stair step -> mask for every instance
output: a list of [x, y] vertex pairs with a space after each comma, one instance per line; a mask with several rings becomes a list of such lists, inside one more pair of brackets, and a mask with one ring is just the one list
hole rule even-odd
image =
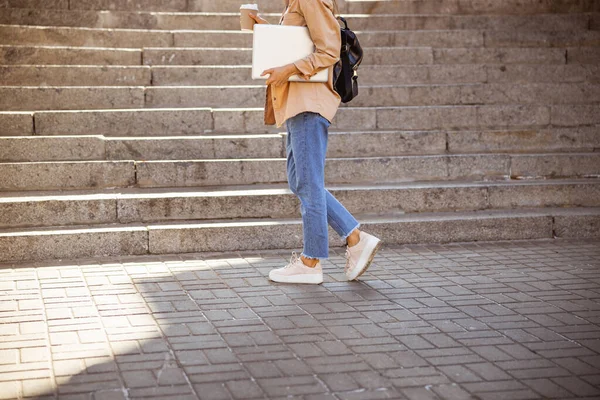
[[[594, 47], [557, 49], [553, 48], [438, 48], [433, 49], [426, 47], [373, 47], [363, 49], [368, 56], [364, 58], [362, 65], [408, 65], [431, 64], [496, 64], [501, 62], [505, 64], [564, 64], [568, 61], [577, 64], [596, 64], [600, 54], [600, 46]], [[143, 65], [250, 65], [252, 61], [252, 49], [200, 48], [146, 48], [143, 52]]]
[[[492, 65], [486, 66], [486, 82], [495, 83], [509, 82], [516, 83], [542, 83], [581, 82], [586, 81], [592, 83], [600, 83], [600, 64], [595, 65], [591, 64], [546, 65], [523, 65], [513, 64], [511, 65], [501, 64]], [[469, 66], [465, 63], [464, 67]]]
[[102, 136], [44, 136], [22, 137], [0, 137], [0, 162], [70, 161], [93, 160], [157, 160], [180, 159], [220, 159], [243, 158], [268, 158], [285, 156], [285, 144], [280, 134], [264, 135], [180, 137], [146, 138], [106, 138]]
[[[361, 65], [358, 71], [359, 79], [359, 88], [363, 85], [379, 85], [391, 82], [398, 84], [437, 84], [476, 83], [546, 83], [579, 82], [600, 83], [600, 63], [596, 65], [590, 64], [580, 65], [576, 64], [562, 65], [534, 64], [530, 65], [518, 64], [492, 64], [486, 65], [480, 63], [476, 64], [450, 65], [446, 64], [432, 65]], [[193, 85], [207, 84], [220, 85], [250, 85], [257, 82], [252, 80], [250, 67], [240, 66], [233, 67], [213, 66], [151, 66], [154, 86]], [[12, 81], [7, 77], [4, 84], [8, 84]], [[0, 72], [0, 84], [3, 84], [2, 79]], [[32, 83], [40, 82], [32, 79]]]
[[[576, 153], [572, 154], [506, 155], [499, 154], [406, 156], [392, 157], [329, 159], [326, 166], [326, 180], [332, 184], [370, 182], [396, 182], [422, 180], [489, 179], [505, 179], [509, 177], [525, 178], [554, 177], [594, 177], [600, 175], [600, 153]], [[137, 164], [137, 182], [140, 187], [201, 186], [285, 182], [285, 159], [264, 159], [266, 160], [211, 161], [150, 161]]]
[[[0, 45], [29, 45], [103, 47], [129, 47], [133, 48], [152, 47], [207, 47], [252, 48], [252, 33], [244, 31], [222, 30], [180, 30], [172, 31], [68, 27], [13, 25], [0, 25]], [[484, 47], [484, 31], [474, 30], [445, 30], [441, 31], [357, 31], [363, 47]], [[592, 45], [597, 42], [597, 33], [586, 31], [563, 32], [563, 31], [547, 33], [556, 45], [563, 42], [575, 46]], [[535, 37], [545, 48], [548, 44], [547, 39], [542, 32]], [[519, 43], [511, 37], [511, 42]]]
[[[252, 62], [252, 49], [205, 48], [145, 48], [143, 54], [143, 65], [250, 65]], [[364, 48], [369, 55], [363, 59], [364, 65], [383, 65], [398, 64], [403, 61], [412, 65], [425, 64], [429, 64], [433, 63], [433, 56], [430, 48], [407, 48], [395, 47], [375, 48]]]
[[174, 46], [173, 32], [166, 31], [146, 30], [111, 29], [100, 29], [73, 27], [0, 25], [0, 44], [7, 45], [30, 45], [65, 46], [98, 47], [102, 48], [121, 47], [139, 48], [148, 47]]
[[[235, 66], [251, 64], [252, 52], [250, 48], [151, 48], [139, 49], [45, 46], [0, 45], [0, 65], [127, 65], [190, 65]], [[562, 65], [568, 62], [582, 64], [595, 64], [600, 51], [600, 47], [570, 48], [442, 48], [419, 47], [369, 47], [364, 49], [366, 56], [362, 65], [474, 64], [551, 64]]]
[[[36, 25], [49, 26], [71, 26], [101, 28], [157, 29], [168, 30], [188, 30], [200, 27], [211, 30], [239, 30], [239, 12], [225, 13], [186, 13], [70, 10], [55, 10], [8, 8], [0, 8], [0, 24]], [[554, 30], [588, 30], [592, 14], [562, 14], [516, 15], [400, 15], [358, 14], [349, 16], [351, 28], [356, 31], [371, 30], [433, 30], [456, 29], [499, 30], [531, 30], [535, 31]], [[281, 13], [263, 14], [272, 23], [277, 23]]]
[[[510, 0], [483, 2], [474, 2], [470, 0], [435, 0], [431, 1], [415, 0], [391, 1], [365, 1], [347, 0], [343, 2], [338, 1], [340, 12], [364, 14], [512, 14], [518, 9], [519, 14], [564, 13], [600, 11], [600, 7], [595, 0], [581, 0], [576, 2], [569, 0]], [[235, 12], [239, 10], [240, 0], [222, 0], [218, 1], [208, 0], [138, 0], [121, 1], [104, 0], [5, 0], [0, 3], [0, 7], [29, 8], [99, 10], [122, 10], [171, 11], [226, 12]], [[260, 12], [282, 12], [281, 0], [259, 0]]]
[[[265, 99], [265, 85], [252, 86], [173, 86], [151, 87], [32, 87], [7, 86], [0, 87], [0, 109], [7, 111], [64, 110], [155, 108], [186, 108], [207, 107], [214, 108], [263, 107]], [[408, 85], [362, 85], [360, 95], [352, 101], [352, 107], [440, 106], [477, 105], [501, 105], [520, 104], [524, 105], [593, 104], [600, 102], [600, 85], [584, 83], [539, 84], [521, 84], [499, 83], [498, 84]], [[349, 106], [342, 104], [342, 109]]]
[[[115, 49], [79, 47], [40, 46], [0, 45], [0, 64], [9, 65], [147, 65], [250, 65], [252, 61], [252, 49], [195, 48], [147, 48], [142, 51], [135, 49]], [[388, 48], [364, 48], [369, 53], [369, 57], [364, 59], [364, 65], [388, 65], [398, 64], [400, 60], [406, 60], [412, 65], [434, 63], [431, 48], [409, 48], [392, 47]], [[557, 63], [564, 63], [562, 52], [556, 52], [548, 55]]]
[[[87, 10], [91, 9], [102, 10], [132, 10], [159, 11], [178, 11], [201, 12], [239, 12], [240, 3], [239, 0], [221, 0], [217, 1], [211, 0], [170, 0], [166, 1], [158, 0], [138, 0], [123, 2], [124, 1], [116, 2], [113, 0], [71, 0], [71, 9], [78, 9]], [[258, 2], [261, 12], [281, 12], [283, 8], [280, 0], [260, 0]]]
[[50, 9], [65, 9], [65, 10], [69, 8], [69, 0], [4, 0], [0, 2], [0, 8], [27, 8]]
[[120, 49], [69, 47], [51, 46], [22, 46], [0, 45], [0, 64], [5, 65], [40, 65], [49, 64], [54, 65], [58, 64], [63, 65], [142, 65], [142, 51], [137, 49]]
[[32, 135], [35, 133], [33, 121], [33, 112], [8, 112], [0, 111], [0, 136], [25, 136]]
[[[0, 86], [82, 86], [178, 86], [213, 85], [217, 86], [230, 85], [251, 85], [257, 82], [251, 78], [251, 68], [247, 66], [68, 66], [43, 65], [14, 65], [0, 67]], [[596, 65], [589, 64], [548, 65], [544, 64], [522, 65], [493, 64], [489, 65], [475, 64], [453, 65], [421, 65], [417, 66], [397, 65], [364, 65], [359, 68], [359, 85], [379, 85], [391, 82], [398, 84], [442, 84], [475, 83], [600, 83], [600, 63]]]
[[[566, 104], [562, 105], [545, 106], [531, 105], [492, 105], [470, 106], [392, 107], [377, 108], [376, 121], [378, 129], [396, 129], [400, 127], [407, 129], [455, 129], [459, 127], [476, 127], [483, 128], [493, 126], [518, 127], [524, 127], [526, 132], [533, 132], [527, 127], [536, 126], [545, 126], [549, 123], [553, 126], [572, 126], [598, 124], [599, 117], [597, 112], [598, 104]], [[464, 112], [461, 116], [460, 111]]]
[[105, 146], [102, 137], [96, 136], [20, 136], [18, 137], [0, 137], [0, 162], [20, 162], [43, 161], [90, 160], [105, 160]]
[[[184, 0], [129, 0], [125, 1], [105, 0], [70, 0], [69, 8], [77, 10], [138, 10], [169, 11], [188, 11], [188, 1]], [[190, 0], [189, 3], [194, 3], [199, 0]]]
[[126, 187], [135, 185], [136, 178], [135, 171], [136, 164], [132, 161], [81, 161], [77, 162], [51, 162], [29, 163], [0, 163], [0, 191], [13, 190], [42, 190], [86, 188]]
[[[579, 125], [600, 125], [600, 116], [595, 105], [568, 105], [546, 106], [509, 104], [505, 105], [405, 107], [343, 107], [337, 112], [330, 131], [409, 130], [480, 131], [483, 135], [490, 131], [503, 130], [509, 136], [520, 136], [524, 138], [557, 138], [554, 132], [559, 131], [577, 146], [582, 142], [574, 138], [580, 135], [594, 135], [599, 129], [593, 126], [587, 127]], [[205, 133], [276, 133], [285, 129], [264, 125], [262, 108], [241, 108], [221, 109], [199, 108], [172, 109], [93, 110], [21, 112], [0, 112], [0, 136], [37, 135], [93, 135], [137, 137], [197, 135]], [[565, 148], [566, 140], [559, 148]], [[557, 127], [575, 127], [562, 129]]]
[[594, 12], [600, 11], [600, 5], [593, 0], [574, 1], [566, 0], [524, 0], [481, 1], [461, 0], [436, 0], [432, 1], [414, 0], [392, 1], [351, 1], [345, 0], [346, 7], [344, 12], [370, 14], [382, 13], [403, 14], [492, 14], [512, 14], [527, 15], [545, 13], [561, 13]]
[[[80, 161], [91, 160], [139, 160], [242, 159], [285, 157], [286, 134], [272, 134], [216, 135], [125, 138], [86, 135], [72, 136], [24, 136], [0, 137], [0, 162]], [[540, 130], [438, 131], [385, 131], [363, 132], [330, 132], [328, 142], [328, 157], [335, 158], [362, 157], [389, 157], [405, 155], [460, 154], [476, 153], [571, 152], [591, 152], [600, 149], [600, 127], [573, 130], [557, 129]]]
[[[352, 107], [417, 106], [485, 104], [489, 105], [512, 104], [580, 104], [600, 102], [600, 85], [590, 84], [510, 84], [493, 84], [418, 85], [370, 86], [362, 85], [360, 94], [352, 102]], [[264, 86], [215, 87], [204, 86], [190, 87], [146, 87], [146, 107], [264, 107]], [[17, 105], [7, 103], [6, 107], [25, 109], [27, 103], [24, 101]], [[12, 96], [23, 91], [25, 96], [29, 95], [29, 89], [18, 88]], [[50, 107], [57, 108], [53, 103], [40, 102], [46, 109]], [[36, 99], [40, 98], [44, 89], [33, 89], [37, 94]], [[0, 93], [4, 90], [8, 94], [12, 90], [0, 88]], [[58, 104], [64, 108], [70, 104]], [[74, 87], [74, 91], [80, 90]]]
[[104, 109], [111, 108], [120, 109], [144, 107], [144, 87], [30, 87], [9, 86], [0, 88], [0, 109], [8, 111], [62, 109], [67, 110]]
[[575, 48], [567, 50], [567, 59], [568, 63], [577, 64], [589, 64], [600, 65], [600, 48], [594, 47], [592, 48]]
[[[41, 86], [45, 85], [50, 86], [148, 86], [152, 85], [152, 72], [150, 67], [146, 66], [102, 66], [98, 65], [86, 66], [29, 65], [11, 65], [9, 66], [0, 66], [0, 86]], [[576, 70], [571, 74], [576, 75]], [[246, 74], [251, 73], [247, 70]]]
[[[286, 160], [282, 158], [266, 158], [261, 159], [213, 160], [107, 161], [81, 161], [0, 163], [0, 191], [52, 190], [127, 187], [133, 186], [150, 188], [169, 187], [201, 187], [227, 185], [248, 185], [286, 182]], [[329, 158], [326, 167], [326, 181], [332, 184], [357, 183], [381, 183], [429, 180], [452, 180], [481, 179], [490, 180], [554, 178], [580, 178], [600, 176], [600, 152], [591, 153], [501, 154], [470, 154], [348, 158]]]
[[[257, 109], [241, 109], [219, 112], [214, 112], [208, 108], [173, 108], [166, 109], [99, 110], [51, 111], [35, 112], [35, 134], [40, 135], [94, 135], [117, 136], [137, 136], [194, 135], [215, 130], [233, 132], [235, 128], [239, 132], [245, 132], [245, 126], [257, 133], [266, 133], [273, 129], [267, 129], [262, 119], [264, 111]], [[0, 122], [3, 122], [3, 115], [11, 115], [8, 113], [0, 114]], [[260, 130], [252, 129], [258, 125], [262, 125]], [[225, 129], [229, 125], [233, 129]], [[22, 120], [25, 114], [20, 114]]]
[[[146, 177], [137, 174], [145, 162], [123, 161], [71, 161], [67, 162], [39, 162], [17, 163], [0, 163], [0, 190], [8, 191], [25, 190], [48, 190], [129, 187], [136, 185], [136, 179], [146, 180], [142, 187], [157, 186], [150, 182], [154, 179], [150, 176]], [[235, 166], [224, 164], [223, 161], [209, 163], [202, 161], [174, 161], [175, 165], [155, 165], [148, 168], [149, 170], [156, 169], [167, 172], [176, 170], [180, 163], [198, 166], [202, 169], [209, 168], [227, 168], [235, 170]], [[239, 184], [250, 183], [259, 172], [250, 172], [240, 177], [242, 171], [238, 168], [236, 176], [229, 176], [230, 184]], [[260, 164], [248, 164], [244, 160], [244, 166], [258, 168], [276, 165], [281, 172], [285, 172], [281, 165], [283, 160], [269, 159], [261, 160]], [[229, 184], [218, 180], [219, 171], [212, 171], [211, 178], [205, 173], [196, 177], [210, 185]], [[282, 173], [274, 173], [269, 176], [259, 177], [258, 182], [283, 182]], [[168, 186], [179, 185], [175, 180]], [[250, 179], [250, 182], [244, 182], [244, 176]], [[218, 176], [212, 178], [214, 172]]]
[[[171, 221], [258, 218], [296, 218], [299, 214], [299, 201], [284, 185], [273, 185], [266, 187], [234, 187], [200, 191], [196, 188], [151, 190], [135, 189], [126, 189], [118, 191], [67, 193], [9, 193], [0, 196], [0, 228], [7, 229], [29, 227], [136, 223], [151, 223]], [[596, 179], [576, 180], [490, 182], [428, 182], [376, 185], [331, 186], [327, 188], [354, 214], [416, 213], [552, 207], [600, 207], [600, 180]]]
[[146, 9], [156, 11], [187, 11], [186, 0], [136, 0], [132, 1], [98, 0], [6, 0], [0, 4], [0, 7], [29, 8], [52, 9], [72, 9], [107, 10], [112, 9], [133, 10]]
[[[301, 222], [297, 219], [254, 219], [235, 221], [188, 221], [170, 225], [150, 224], [110, 225], [91, 228], [86, 227], [46, 228], [0, 231], [0, 262], [14, 262], [32, 260], [67, 259], [113, 256], [249, 250], [262, 249], [301, 248]], [[598, 238], [600, 231], [600, 208], [583, 208], [565, 209], [545, 208], [518, 210], [498, 210], [400, 215], [388, 215], [373, 217], [357, 215], [364, 229], [383, 239], [384, 243], [435, 243], [550, 238]], [[341, 240], [330, 231], [330, 242], [332, 246], [341, 246]], [[230, 240], [237, 237], [244, 240]]]
[[433, 49], [433, 59], [435, 64], [475, 64], [479, 63], [488, 64], [496, 64], [500, 63], [507, 64], [566, 64], [566, 55], [568, 50], [556, 48], [500, 48], [496, 49], [492, 48], [441, 48], [439, 49]]
[[[252, 33], [236, 30], [198, 30], [182, 31], [146, 30], [43, 26], [13, 25], [0, 25], [0, 45], [33, 45], [113, 48], [124, 47], [132, 48], [155, 47], [201, 47], [252, 48]], [[506, 47], [583, 47], [600, 45], [600, 32], [579, 30], [573, 31], [553, 31], [493, 30], [489, 31], [479, 30], [425, 30], [405, 31], [395, 30], [357, 31], [362, 47], [436, 47], [458, 48], [485, 47], [489, 48]]]
[[[376, 30], [363, 31], [355, 30], [363, 47], [483, 47], [484, 43], [482, 30], [424, 30], [410, 31], [392, 30], [388, 31]], [[252, 48], [252, 36], [246, 32], [238, 31], [173, 31], [175, 47], [221, 47]], [[594, 43], [596, 32], [591, 33], [586, 31], [574, 31], [570, 40], [575, 43]], [[580, 38], [579, 42], [575, 38]]]
[[563, 128], [488, 130], [447, 132], [447, 148], [450, 153], [460, 154], [469, 153], [493, 153], [508, 152], [512, 153], [531, 152], [558, 152], [587, 151], [592, 152], [600, 150], [600, 126], [590, 126], [589, 127]]
[[[527, 48], [536, 47], [575, 47], [600, 46], [600, 32], [596, 31], [575, 32], [559, 31], [521, 31], [497, 30], [495, 31], [487, 31], [483, 32], [484, 40], [484, 47], [494, 48], [495, 47], [523, 47]], [[439, 46], [442, 47], [452, 47], [450, 46]]]

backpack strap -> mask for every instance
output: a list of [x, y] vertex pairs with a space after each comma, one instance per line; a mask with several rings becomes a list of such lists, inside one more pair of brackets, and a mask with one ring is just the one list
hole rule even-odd
[[350, 60], [348, 55], [349, 51], [349, 45], [347, 39], [348, 39], [345, 30], [348, 29], [346, 20], [342, 17], [338, 17], [344, 24], [344, 28], [342, 28], [341, 39], [341, 50], [340, 57], [342, 64], [342, 69], [341, 73], [345, 88], [351, 92], [352, 84], [352, 79], [353, 75], [352, 72], [352, 68], [350, 64]]
[[347, 50], [345, 51], [346, 55], [341, 57], [342, 59], [342, 73], [344, 82], [344, 86], [351, 91], [352, 85], [353, 70], [350, 64], [350, 60], [348, 54], [347, 56], [348, 52]]

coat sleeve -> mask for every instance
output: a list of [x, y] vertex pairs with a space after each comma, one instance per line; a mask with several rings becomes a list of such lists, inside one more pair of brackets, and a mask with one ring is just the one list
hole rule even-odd
[[315, 52], [300, 60], [293, 63], [302, 74], [310, 77], [321, 70], [334, 64], [339, 60], [341, 43], [340, 26], [331, 9], [325, 3], [326, 0], [299, 0], [299, 7], [304, 17], [311, 37], [315, 45]]

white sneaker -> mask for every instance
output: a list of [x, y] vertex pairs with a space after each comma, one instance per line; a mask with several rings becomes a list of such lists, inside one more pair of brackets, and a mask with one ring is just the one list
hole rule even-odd
[[348, 280], [351, 281], [356, 279], [366, 271], [370, 265], [376, 253], [382, 244], [381, 240], [374, 236], [361, 231], [360, 234], [360, 242], [351, 247], [347, 247], [346, 254], [346, 261], [345, 272]]
[[269, 279], [275, 282], [286, 283], [296, 283], [315, 284], [319, 284], [323, 282], [323, 274], [320, 260], [315, 267], [309, 267], [305, 265], [300, 257], [295, 253], [293, 253], [289, 264], [285, 267], [272, 270], [269, 273]]

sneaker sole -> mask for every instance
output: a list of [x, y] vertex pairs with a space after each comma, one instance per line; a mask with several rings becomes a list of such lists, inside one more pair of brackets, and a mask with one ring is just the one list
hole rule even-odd
[[269, 279], [274, 282], [283, 283], [311, 284], [321, 284], [323, 281], [323, 275], [310, 275], [288, 276], [277, 276], [273, 277], [269, 274]]
[[[358, 266], [361, 262], [361, 261], [365, 263], [361, 268], [357, 268], [352, 272], [357, 274], [355, 276], [351, 275], [347, 276], [348, 280], [351, 281], [355, 280], [363, 274], [370, 266], [377, 252], [380, 248], [383, 243], [380, 239], [374, 238], [370, 238], [377, 241], [372, 249], [369, 254], [368, 257], [363, 254], [359, 260]], [[364, 258], [367, 258], [365, 262]], [[358, 271], [358, 273], [355, 272]]]

